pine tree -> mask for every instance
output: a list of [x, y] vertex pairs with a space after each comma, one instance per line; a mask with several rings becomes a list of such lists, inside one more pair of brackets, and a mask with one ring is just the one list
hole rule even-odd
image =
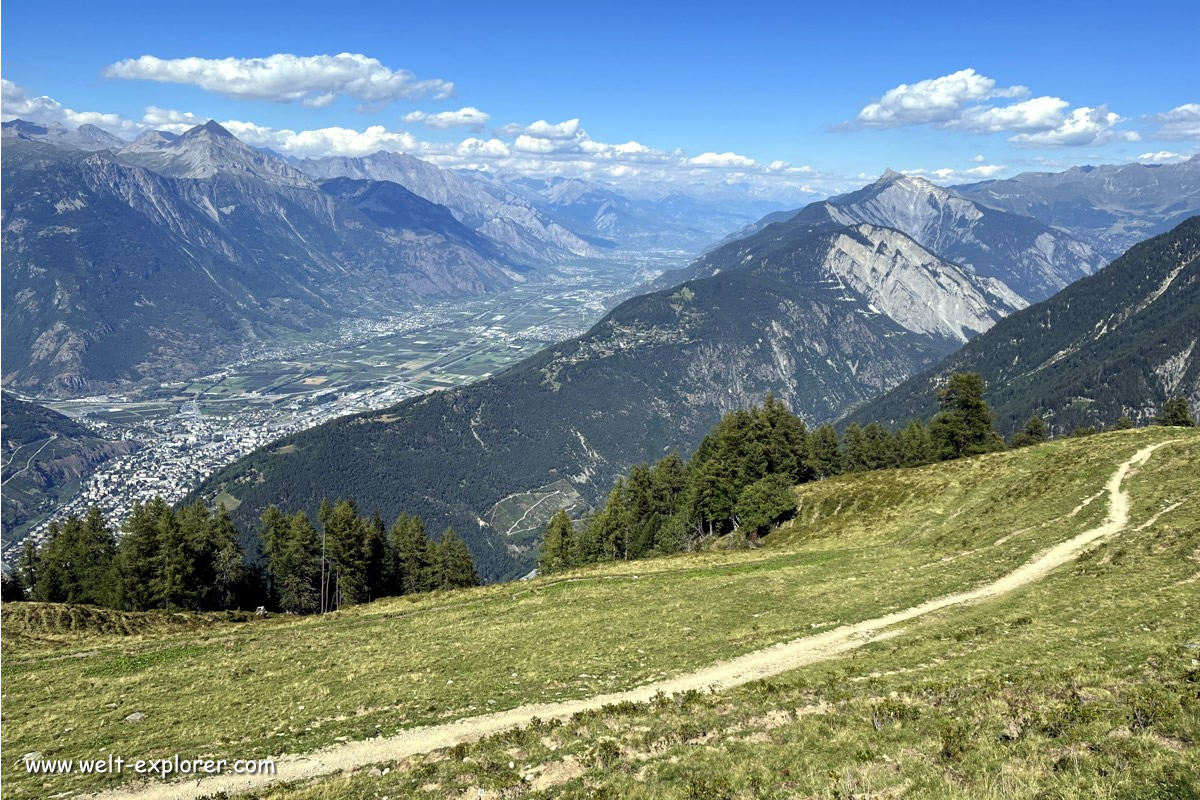
[[840, 474], [844, 471], [842, 456], [836, 432], [831, 425], [826, 424], [816, 429], [808, 438], [808, 448], [807, 463], [815, 478], [822, 479]]
[[159, 549], [156, 574], [152, 589], [164, 608], [171, 610], [187, 610], [197, 608], [197, 584], [195, 571], [196, 563], [194, 547], [197, 537], [197, 528], [207, 523], [207, 512], [202, 505], [198, 509], [194, 506], [186, 507], [177, 515], [168, 508], [159, 518]]
[[368, 598], [372, 600], [392, 594], [389, 584], [389, 568], [394, 562], [389, 551], [385, 524], [377, 512], [370, 522], [366, 523], [364, 547], [364, 574]]
[[367, 601], [368, 597], [366, 570], [365, 536], [367, 525], [358, 515], [353, 500], [339, 499], [326, 513], [322, 521], [326, 540], [327, 580], [326, 598], [328, 607], [337, 608]]
[[956, 373], [951, 375], [946, 384], [938, 393], [941, 409], [930, 425], [930, 434], [935, 456], [940, 460], [954, 459], [1004, 449], [1004, 440], [993, 430], [994, 416], [983, 396], [985, 388], [983, 378], [977, 373]]
[[1018, 448], [1037, 444], [1047, 441], [1049, 437], [1048, 428], [1040, 416], [1032, 415], [1020, 431], [1013, 436], [1011, 444], [1012, 448]]
[[321, 585], [320, 537], [305, 513], [301, 511], [285, 519], [286, 525], [276, 530], [278, 537], [273, 560], [269, 568], [273, 576], [277, 597], [278, 607], [285, 612], [300, 614], [312, 613], [319, 610]]
[[539, 573], [548, 574], [569, 568], [572, 564], [574, 529], [565, 509], [559, 509], [552, 517], [547, 526], [543, 539], [542, 551], [539, 563]]
[[796, 505], [790, 476], [783, 474], [774, 474], [766, 477], [746, 487], [741, 493], [737, 502], [737, 514], [742, 524], [752, 538], [766, 532], [769, 527], [794, 511]]
[[1129, 417], [1125, 415], [1121, 415], [1117, 420], [1114, 426], [1116, 430], [1124, 430], [1133, 429], [1135, 426], [1134, 421]]
[[878, 423], [870, 423], [863, 431], [863, 447], [865, 455], [866, 468], [870, 470], [889, 469], [899, 465], [899, 458], [896, 440], [888, 430]]
[[1182, 396], [1177, 396], [1167, 400], [1160, 415], [1156, 419], [1156, 424], [1164, 426], [1194, 427], [1196, 423], [1192, 415], [1186, 398]]
[[865, 438], [861, 427], [855, 422], [846, 427], [842, 436], [842, 443], [843, 463], [847, 471], [854, 472], [860, 472], [869, 469]]
[[465, 544], [457, 536], [452, 528], [448, 528], [435, 546], [434, 584], [437, 589], [452, 589], [469, 587], [479, 585], [479, 580], [470, 553]]
[[389, 539], [394, 556], [395, 571], [393, 579], [401, 594], [408, 594], [429, 591], [432, 587], [432, 579], [431, 570], [433, 562], [432, 544], [427, 536], [422, 519], [402, 512], [389, 530]]
[[207, 606], [213, 609], [230, 609], [237, 605], [238, 596], [244, 586], [247, 576], [244, 555], [239, 543], [239, 533], [224, 505], [220, 506], [215, 517], [212, 521], [211, 536], [213, 582], [209, 596]]
[[29, 599], [33, 594], [33, 590], [37, 583], [40, 561], [40, 557], [32, 538], [26, 538], [23, 544], [22, 553], [16, 572], [17, 578], [24, 597]]
[[116, 551], [116, 540], [97, 508], [92, 508], [85, 519], [69, 516], [60, 524], [51, 525], [50, 538], [42, 552], [32, 599], [45, 602], [63, 602], [106, 606], [114, 603], [114, 562]]
[[172, 515], [171, 510], [161, 498], [155, 498], [148, 504], [135, 503], [130, 515], [124, 522], [118, 550], [119, 607], [127, 610], [140, 611], [163, 607], [162, 599], [158, 594], [159, 585], [158, 572], [160, 565], [160, 538], [163, 515]]
[[927, 428], [918, 420], [914, 419], [908, 422], [906, 426], [897, 436], [898, 461], [901, 466], [912, 467], [923, 465], [932, 462], [932, 447]]

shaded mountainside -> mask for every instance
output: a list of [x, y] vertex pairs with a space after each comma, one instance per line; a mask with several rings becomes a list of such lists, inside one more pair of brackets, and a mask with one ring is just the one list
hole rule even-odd
[[933, 389], [955, 371], [981, 372], [988, 385], [987, 399], [997, 411], [999, 428], [1008, 435], [1034, 413], [1041, 414], [1056, 433], [1066, 433], [1078, 426], [1111, 425], [1122, 415], [1147, 423], [1170, 396], [1184, 395], [1195, 409], [1200, 402], [1200, 216], [1187, 220], [1172, 231], [1137, 245], [1097, 274], [1069, 286], [1053, 298], [1011, 315], [946, 359], [931, 372], [913, 378], [854, 412], [846, 421], [884, 421], [896, 426], [911, 418], [928, 418], [935, 411]]
[[[962, 319], [982, 310], [952, 305], [961, 285], [946, 281], [955, 270], [895, 231], [862, 226], [812, 234], [788, 248], [791, 257], [630, 299], [581, 337], [548, 349], [496, 377], [465, 388], [428, 395], [379, 412], [341, 419], [287, 438], [212, 476], [199, 491], [209, 499], [223, 489], [241, 501], [235, 517], [249, 528], [268, 504], [314, 511], [323, 496], [354, 498], [363, 512], [380, 511], [387, 520], [403, 510], [423, 516], [432, 531], [451, 523], [468, 542], [485, 579], [511, 578], [531, 568], [538, 530], [523, 538], [502, 535], [514, 527], [492, 524], [581, 502], [595, 503], [632, 464], [676, 450], [689, 453], [726, 411], [750, 406], [770, 391], [810, 423], [832, 420], [952, 351], [961, 343]], [[900, 291], [881, 300], [880, 271], [871, 268], [881, 252], [893, 266], [931, 279], [920, 289], [948, 302], [945, 320], [914, 315]], [[895, 301], [894, 318], [879, 310], [885, 300]]]
[[98, 390], [126, 381], [198, 371], [237, 353], [245, 343], [281, 328], [301, 330], [353, 313], [383, 312], [422, 296], [476, 293], [508, 287], [519, 276], [491, 243], [462, 228], [444, 209], [408, 193], [384, 192], [342, 197], [321, 187], [282, 161], [247, 146], [212, 122], [173, 139], [164, 138], [119, 154], [84, 151], [6, 135], [3, 161], [4, 385], [62, 393]]
[[446, 206], [460, 222], [497, 243], [516, 260], [525, 263], [549, 263], [578, 256], [594, 256], [599, 252], [595, 245], [548, 217], [527, 200], [513, 191], [474, 180], [405, 154], [380, 151], [364, 157], [327, 157], [296, 162], [299, 169], [316, 179], [343, 178], [394, 182], [433, 203]]
[[2, 525], [6, 545], [10, 533], [60, 501], [60, 491], [85, 477], [109, 459], [132, 452], [136, 446], [133, 442], [107, 438], [62, 414], [4, 393], [1, 400], [0, 449], [3, 454]]
[[986, 208], [956, 193], [925, 180], [888, 171], [875, 182], [857, 191], [812, 204], [793, 212], [775, 212], [728, 238], [725, 245], [708, 253], [682, 272], [665, 274], [657, 284], [709, 275], [738, 266], [729, 256], [779, 236], [837, 225], [864, 223], [899, 230], [941, 258], [972, 270], [980, 277], [997, 279], [1029, 303], [1044, 299], [1075, 280], [1092, 273], [1106, 261], [1088, 245], [1027, 216]]
[[1032, 217], [1043, 223], [1068, 232], [1091, 245], [1108, 258], [1115, 258], [1138, 241], [1170, 230], [1185, 219], [1200, 212], [1200, 159], [1199, 155], [1179, 164], [1131, 164], [1075, 167], [1060, 173], [1024, 173], [1006, 180], [994, 180], [954, 187], [956, 191], [985, 206]]

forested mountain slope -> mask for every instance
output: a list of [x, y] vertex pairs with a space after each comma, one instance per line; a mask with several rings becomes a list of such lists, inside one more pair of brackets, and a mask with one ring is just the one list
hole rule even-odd
[[485, 579], [511, 577], [531, 567], [535, 541], [505, 537], [513, 527], [495, 522], [597, 501], [633, 463], [656, 459], [673, 449], [688, 453], [727, 410], [750, 407], [770, 391], [811, 424], [832, 420], [957, 348], [963, 340], [993, 324], [996, 314], [986, 287], [894, 230], [859, 225], [792, 237], [748, 267], [626, 301], [582, 337], [548, 349], [494, 378], [468, 387], [418, 398], [384, 411], [338, 420], [283, 440], [212, 476], [199, 491], [210, 498], [223, 489], [242, 501], [235, 515], [248, 528], [268, 504], [313, 511], [323, 497], [353, 497], [366, 514], [378, 510], [388, 519], [403, 510], [422, 516], [434, 531], [451, 523], [469, 543]]
[[997, 411], [999, 428], [1007, 435], [1033, 414], [1041, 414], [1056, 432], [1066, 433], [1078, 426], [1112, 425], [1122, 414], [1143, 423], [1154, 417], [1168, 397], [1184, 395], [1195, 408], [1200, 402], [1200, 226], [1199, 215], [1184, 222], [1171, 231], [1138, 244], [1096, 275], [1079, 281], [1048, 300], [1011, 315], [943, 361], [934, 370], [911, 379], [852, 413], [847, 421], [882, 421], [899, 426], [910, 418], [927, 418], [935, 411], [933, 388], [955, 372], [980, 372], [988, 384], [987, 399]]

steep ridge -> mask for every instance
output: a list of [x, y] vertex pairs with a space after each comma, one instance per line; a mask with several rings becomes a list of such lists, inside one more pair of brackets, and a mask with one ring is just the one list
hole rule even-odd
[[1056, 432], [1067, 433], [1078, 426], [1112, 425], [1123, 414], [1143, 423], [1150, 420], [1169, 396], [1184, 395], [1195, 408], [1200, 400], [1200, 216], [1185, 221], [1172, 231], [1139, 244], [1095, 275], [1079, 281], [1046, 301], [1013, 314], [947, 358], [933, 370], [909, 380], [849, 415], [848, 421], [885, 421], [898, 426], [910, 418], [927, 418], [934, 412], [933, 389], [955, 371], [981, 372], [989, 386], [987, 398], [997, 411], [999, 428], [1009, 434], [1034, 413], [1041, 414]]
[[729, 260], [727, 247], [739, 243], [744, 250], [759, 241], [793, 229], [810, 230], [827, 226], [863, 223], [898, 229], [941, 258], [971, 270], [980, 277], [996, 279], [1030, 303], [1043, 299], [1079, 278], [1092, 273], [1106, 261], [1088, 245], [1031, 218], [987, 208], [955, 192], [918, 177], [908, 176], [888, 170], [876, 182], [854, 192], [809, 205], [793, 213], [774, 213], [729, 238], [727, 245], [707, 253], [682, 273], [667, 273], [660, 283], [713, 274], [718, 270], [736, 268]]
[[500, 501], [566, 480], [589, 502], [596, 502], [634, 462], [657, 459], [671, 450], [689, 452], [726, 411], [751, 406], [772, 391], [811, 424], [832, 420], [959, 347], [963, 340], [992, 324], [997, 313], [977, 282], [894, 230], [859, 225], [803, 234], [781, 246], [786, 259], [765, 254], [751, 266], [625, 301], [582, 337], [547, 349], [498, 376], [469, 387], [419, 398], [380, 412], [338, 420], [287, 439], [212, 476], [199, 490], [206, 497], [225, 490], [242, 501], [235, 515], [248, 528], [269, 504], [315, 510], [322, 497], [353, 497], [363, 511], [379, 510], [387, 519], [403, 511], [420, 514], [434, 531], [451, 524], [468, 541], [486, 579], [514, 577], [531, 567], [534, 543], [508, 540], [487, 522]]

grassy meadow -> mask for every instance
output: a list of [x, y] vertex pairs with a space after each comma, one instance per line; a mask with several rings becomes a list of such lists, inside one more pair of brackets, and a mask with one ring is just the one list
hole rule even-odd
[[531, 703], [583, 697], [638, 686], [813, 632], [873, 617], [998, 578], [1041, 550], [1101, 523], [1108, 508], [1102, 487], [1119, 464], [1148, 444], [1175, 438], [1124, 482], [1134, 504], [1127, 530], [1035, 585], [974, 606], [948, 608], [905, 625], [902, 634], [824, 663], [718, 694], [690, 694], [579, 715], [565, 724], [544, 723], [444, 752], [300, 785], [280, 784], [265, 795], [278, 798], [489, 797], [891, 797], [1184, 798], [1196, 796], [1200, 727], [1200, 435], [1177, 428], [1112, 433], [920, 468], [841, 477], [797, 488], [797, 516], [755, 549], [730, 549], [606, 565], [521, 583], [386, 600], [318, 618], [138, 614], [16, 603], [3, 608], [3, 780], [12, 798], [81, 793], [114, 787], [108, 775], [29, 777], [17, 761], [26, 751], [52, 758], [200, 756], [244, 758], [295, 753]]

